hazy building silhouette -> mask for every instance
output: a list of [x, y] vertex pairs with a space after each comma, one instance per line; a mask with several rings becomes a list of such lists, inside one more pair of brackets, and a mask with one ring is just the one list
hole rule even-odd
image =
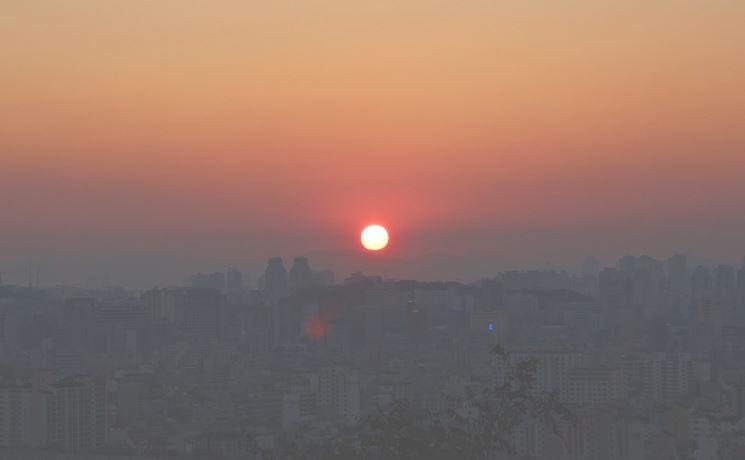
[[197, 273], [191, 277], [191, 287], [198, 288], [211, 288], [223, 291], [226, 289], [226, 274], [221, 272], [215, 272], [206, 274], [202, 273]]
[[694, 304], [702, 302], [711, 302], [713, 299], [713, 279], [710, 270], [704, 266], [698, 265], [693, 271], [691, 277], [691, 292], [692, 300]]
[[315, 285], [320, 286], [327, 286], [335, 284], [335, 275], [333, 271], [329, 270], [317, 270], [313, 272], [313, 281]]
[[670, 353], [655, 352], [645, 354], [639, 358], [630, 362], [627, 370], [632, 385], [639, 387], [644, 398], [653, 401], [669, 401], [687, 393], [692, 386], [694, 375], [694, 366], [692, 358], [689, 353]]
[[40, 447], [47, 442], [47, 435], [45, 422], [47, 417], [45, 397], [28, 383], [0, 383], [0, 448], [27, 447]]
[[734, 267], [729, 265], [721, 264], [714, 271], [714, 297], [717, 302], [725, 313], [734, 320], [735, 304], [737, 297], [737, 292], [736, 273]]
[[308, 288], [313, 285], [313, 272], [310, 267], [307, 257], [295, 257], [293, 264], [289, 272], [288, 283], [288, 288], [289, 292], [293, 292], [299, 289]]
[[610, 403], [621, 400], [625, 394], [623, 369], [604, 366], [581, 366], [572, 368], [568, 373], [566, 383], [561, 394], [562, 401], [576, 405], [593, 405]]
[[73, 349], [79, 350], [88, 346], [92, 338], [92, 332], [91, 328], [95, 305], [95, 299], [91, 298], [71, 298], [65, 300], [63, 308], [64, 335], [63, 340], [64, 344]]
[[239, 292], [243, 289], [243, 273], [235, 268], [228, 268], [226, 275], [226, 288], [227, 292], [233, 294]]
[[224, 305], [224, 297], [217, 289], [207, 288], [193, 288], [187, 290], [183, 306], [183, 330], [186, 336], [190, 341], [201, 342], [206, 342], [217, 340], [219, 335], [220, 313], [221, 309]]
[[91, 324], [91, 333], [92, 347], [99, 351], [124, 352], [122, 351], [135, 352], [143, 346], [148, 324], [151, 316], [139, 302], [121, 299], [103, 302], [95, 308]]
[[629, 279], [624, 273], [617, 269], [613, 268], [606, 268], [599, 274], [599, 295], [602, 305], [606, 308], [623, 308], [628, 307], [631, 303], [631, 284]]
[[383, 280], [382, 277], [374, 275], [366, 275], [361, 272], [354, 272], [344, 279], [344, 285], [373, 285], [382, 283]]
[[663, 296], [665, 274], [664, 273], [664, 262], [648, 256], [632, 257], [634, 256], [626, 256], [620, 259], [619, 266], [621, 270], [630, 281], [631, 291], [631, 302], [633, 306], [643, 309], [654, 309], [659, 308]]
[[688, 265], [688, 257], [684, 254], [676, 254], [667, 259], [667, 272], [670, 283], [670, 287], [675, 291], [682, 294], [688, 294], [691, 274]]
[[318, 375], [318, 400], [321, 408], [331, 412], [335, 416], [350, 424], [358, 422], [361, 414], [360, 409], [361, 405], [360, 384], [358, 375], [356, 373], [337, 366], [324, 367]]
[[277, 300], [287, 294], [287, 272], [281, 258], [279, 257], [274, 257], [269, 260], [264, 274], [263, 289], [266, 298], [270, 300]]
[[596, 258], [591, 256], [587, 256], [584, 260], [582, 264], [582, 275], [586, 276], [597, 277], [601, 270], [600, 264]]
[[46, 390], [46, 413], [48, 445], [60, 449], [76, 451], [100, 449], [106, 445], [108, 434], [108, 401], [105, 383], [87, 379], [69, 378], [52, 385]]
[[415, 344], [420, 344], [426, 342], [429, 338], [430, 327], [428, 315], [428, 311], [422, 308], [414, 301], [410, 300], [407, 306], [407, 333], [410, 341]]
[[745, 258], [743, 264], [737, 271], [737, 286], [736, 290], [737, 294], [735, 310], [739, 320], [745, 320]]

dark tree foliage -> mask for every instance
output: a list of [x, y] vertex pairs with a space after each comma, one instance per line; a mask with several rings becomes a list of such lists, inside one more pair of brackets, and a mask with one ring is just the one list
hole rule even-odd
[[513, 453], [510, 438], [516, 428], [526, 420], [539, 420], [561, 437], [561, 421], [572, 422], [572, 413], [558, 401], [555, 394], [538, 394], [533, 388], [538, 363], [533, 359], [511, 360], [508, 352], [496, 344], [490, 352], [505, 362], [505, 374], [503, 380], [476, 397], [475, 410], [466, 417], [453, 412], [435, 415], [421, 415], [405, 401], [397, 401], [362, 424], [353, 436], [341, 437], [322, 445], [314, 445], [293, 440], [285, 442], [279, 451], [268, 452], [260, 448], [249, 438], [252, 448], [260, 460], [347, 460], [351, 459], [368, 460], [485, 460], [493, 458], [498, 453]]

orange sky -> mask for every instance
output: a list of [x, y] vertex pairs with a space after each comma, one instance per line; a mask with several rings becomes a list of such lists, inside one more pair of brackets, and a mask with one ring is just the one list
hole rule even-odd
[[[355, 253], [356, 231], [371, 220], [389, 224], [393, 237], [388, 274], [404, 276], [453, 276], [453, 270], [438, 266], [454, 256], [466, 266], [474, 253], [512, 264], [537, 264], [548, 259], [569, 263], [593, 252], [611, 261], [624, 252], [664, 255], [686, 249], [718, 257], [745, 254], [745, 41], [745, 3], [737, 0], [396, 1], [352, 2], [344, 0], [266, 1], [16, 1], [4, 1], [0, 15], [0, 160], [0, 196], [4, 197], [0, 236], [0, 269], [26, 259], [106, 257], [134, 254], [175, 254], [222, 263], [261, 265], [268, 255], [303, 252], [340, 271], [378, 266]], [[471, 259], [479, 271], [486, 261]]]

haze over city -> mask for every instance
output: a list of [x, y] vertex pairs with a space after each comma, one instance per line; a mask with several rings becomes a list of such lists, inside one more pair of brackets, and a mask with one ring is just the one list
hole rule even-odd
[[79, 0], [51, 1], [5, 0], [0, 9], [0, 460], [745, 460], [745, 2], [738, 0], [373, 0]]

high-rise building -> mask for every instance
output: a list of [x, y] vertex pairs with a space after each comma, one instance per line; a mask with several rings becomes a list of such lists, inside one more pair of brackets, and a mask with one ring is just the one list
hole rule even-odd
[[664, 290], [664, 264], [660, 261], [654, 258], [647, 256], [634, 257], [630, 256], [626, 256], [620, 259], [619, 266], [623, 274], [630, 280], [631, 292], [631, 302], [633, 306], [644, 309], [655, 308], [659, 307]]
[[106, 444], [108, 433], [108, 401], [105, 383], [81, 377], [72, 377], [50, 386], [47, 391], [46, 403], [47, 415], [47, 437], [50, 447], [67, 450], [82, 451], [93, 450], [101, 448]]
[[224, 297], [219, 290], [211, 288], [192, 288], [187, 290], [184, 298], [183, 311], [183, 330], [187, 338], [192, 341], [201, 342], [208, 342], [212, 340], [217, 340], [219, 336], [220, 312], [224, 304]]
[[337, 366], [327, 367], [322, 369], [318, 377], [318, 398], [319, 404], [323, 409], [330, 410], [334, 415], [342, 420], [346, 423], [352, 424], [358, 422], [360, 417], [360, 383], [357, 374]]
[[693, 271], [691, 277], [691, 296], [694, 306], [701, 303], [708, 303], [713, 301], [713, 281], [711, 273], [705, 266], [697, 266]]
[[232, 294], [237, 293], [241, 291], [243, 287], [243, 273], [235, 268], [228, 268], [226, 275], [226, 286], [227, 292]]
[[631, 303], [632, 287], [629, 279], [624, 273], [617, 269], [613, 268], [606, 268], [599, 274], [599, 296], [602, 306], [607, 309], [622, 308], [630, 307]]
[[280, 257], [274, 257], [269, 259], [264, 276], [264, 290], [266, 298], [273, 301], [285, 296], [287, 292], [287, 273], [282, 260]]
[[689, 353], [668, 353], [657, 352], [648, 353], [629, 363], [628, 374], [632, 384], [640, 388], [643, 397], [653, 401], [670, 401], [686, 394], [693, 389], [695, 376], [693, 359]]
[[226, 288], [226, 274], [221, 272], [216, 272], [212, 273], [198, 273], [191, 276], [191, 287], [198, 288], [208, 288], [217, 289], [223, 292]]
[[592, 256], [587, 256], [584, 260], [582, 264], [582, 275], [587, 276], [593, 277], [597, 277], [601, 270], [600, 264], [596, 258]]
[[567, 376], [566, 387], [562, 389], [560, 396], [565, 403], [584, 405], [594, 405], [620, 401], [625, 395], [625, 389], [624, 374], [622, 369], [602, 366], [582, 366], [570, 370]]
[[41, 447], [46, 441], [46, 401], [42, 394], [32, 388], [30, 384], [24, 383], [11, 383], [0, 385], [0, 448], [27, 447]]
[[735, 309], [735, 304], [737, 297], [737, 292], [736, 273], [733, 266], [721, 264], [714, 271], [714, 297], [721, 307], [723, 312], [731, 317], [733, 316]]
[[316, 416], [316, 410], [317, 400], [316, 395], [307, 391], [296, 390], [287, 393], [283, 396], [282, 407], [282, 424], [285, 428], [299, 423], [308, 422], [314, 420]]
[[92, 323], [95, 307], [95, 300], [92, 298], [69, 298], [64, 301], [63, 312], [63, 319], [65, 331], [64, 336], [65, 346], [76, 350], [88, 347], [92, 342]]
[[146, 336], [149, 324], [150, 314], [136, 299], [115, 299], [110, 301], [104, 301], [94, 309], [90, 327], [91, 335], [91, 347], [96, 350], [109, 352], [122, 351], [134, 352], [144, 345], [143, 341]]
[[182, 321], [183, 306], [186, 289], [182, 288], [155, 288], [142, 294], [141, 298], [141, 302], [147, 315], [150, 319], [150, 343], [154, 346], [161, 346], [167, 344], [174, 336], [178, 329], [176, 326]]
[[17, 352], [21, 342], [22, 336], [20, 332], [21, 326], [24, 321], [24, 308], [22, 304], [14, 302], [5, 303], [0, 300], [0, 354], [11, 354]]
[[556, 392], [560, 395], [568, 389], [567, 382], [570, 370], [585, 365], [586, 356], [581, 353], [569, 350], [553, 349], [536, 349], [534, 350], [522, 350], [510, 352], [507, 361], [500, 357], [495, 357], [493, 362], [496, 373], [495, 377], [498, 384], [504, 383], [505, 376], [511, 365], [529, 360], [534, 361], [536, 366], [536, 372], [533, 384], [534, 389], [544, 393]]
[[670, 285], [673, 290], [687, 295], [690, 283], [690, 271], [688, 264], [687, 256], [683, 254], [676, 254], [667, 259], [667, 274], [670, 281]]
[[425, 343], [430, 338], [430, 330], [429, 311], [421, 307], [413, 300], [409, 300], [407, 308], [407, 334], [410, 341], [418, 344]]
[[742, 266], [737, 270], [737, 282], [736, 295], [737, 293], [735, 309], [737, 317], [741, 320], [745, 319], [745, 259], [744, 257]]
[[155, 288], [145, 292], [141, 296], [141, 302], [145, 310], [153, 321], [166, 321], [173, 324], [176, 320], [176, 315], [177, 307], [182, 304], [185, 291], [183, 288]]
[[329, 270], [317, 270], [313, 272], [313, 284], [317, 286], [327, 286], [335, 284], [335, 275], [333, 271]]
[[313, 272], [309, 265], [308, 257], [295, 257], [293, 264], [289, 272], [288, 287], [289, 292], [293, 292], [297, 290], [307, 288], [313, 286]]

